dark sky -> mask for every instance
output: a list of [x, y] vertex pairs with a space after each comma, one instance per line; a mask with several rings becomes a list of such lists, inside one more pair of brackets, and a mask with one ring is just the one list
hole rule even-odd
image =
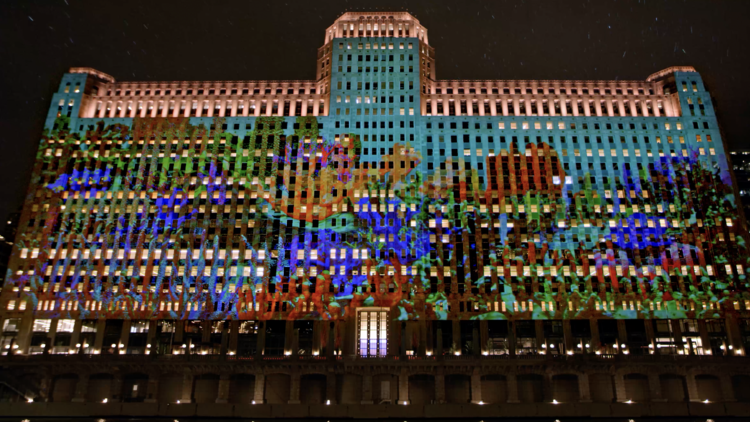
[[324, 30], [345, 10], [407, 10], [413, 13], [429, 31], [429, 43], [436, 48], [437, 76], [441, 79], [644, 79], [653, 72], [674, 65], [693, 65], [701, 74], [715, 100], [720, 122], [731, 146], [738, 148], [750, 147], [746, 134], [750, 132], [750, 59], [750, 1], [638, 1], [584, 0], [459, 2], [432, 0], [408, 1], [318, 1], [313, 0], [235, 1], [143, 0], [112, 1], [52, 0], [0, 1], [0, 54], [2, 65], [0, 112], [0, 218], [18, 209], [25, 194], [45, 115], [62, 74], [71, 66], [92, 67], [114, 76], [118, 80], [205, 80], [314, 79], [316, 50], [323, 42]]

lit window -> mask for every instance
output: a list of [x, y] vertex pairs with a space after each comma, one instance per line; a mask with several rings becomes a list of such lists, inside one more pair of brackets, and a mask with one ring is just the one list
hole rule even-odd
[[3, 332], [7, 333], [12, 332], [18, 332], [20, 327], [21, 321], [20, 319], [14, 318], [10, 318], [12, 319], [8, 319], [4, 320], [3, 325]]
[[70, 333], [74, 331], [75, 321], [76, 320], [70, 319], [62, 319], [58, 321], [57, 332], [65, 332]]
[[51, 324], [51, 320], [47, 319], [35, 319], [33, 323], [33, 326], [32, 331], [35, 332], [49, 332], [50, 324]]
[[387, 308], [363, 308], [358, 311], [359, 343], [359, 356], [385, 356], [387, 352], [388, 318], [388, 313]]

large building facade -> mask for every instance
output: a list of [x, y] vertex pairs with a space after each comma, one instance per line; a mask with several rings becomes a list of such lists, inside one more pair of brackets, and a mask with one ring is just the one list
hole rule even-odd
[[94, 69], [74, 68], [64, 75], [48, 114], [0, 302], [2, 361], [7, 396], [46, 402], [13, 407], [12, 414], [55, 412], [124, 415], [212, 415], [393, 417], [531, 415], [730, 415], [748, 411], [750, 369], [744, 357], [750, 342], [747, 233], [710, 96], [693, 67], [669, 68], [637, 81], [438, 80], [426, 29], [412, 15], [401, 13], [345, 13], [326, 31], [312, 81], [122, 82]]

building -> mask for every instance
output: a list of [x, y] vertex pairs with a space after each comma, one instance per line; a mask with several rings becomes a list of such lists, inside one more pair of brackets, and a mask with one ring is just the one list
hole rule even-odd
[[327, 29], [312, 81], [122, 82], [94, 69], [74, 68], [64, 75], [49, 111], [0, 304], [4, 371], [18, 398], [46, 402], [2, 408], [5, 415], [83, 415], [399, 417], [570, 416], [717, 416], [750, 414], [750, 369], [744, 356], [750, 342], [747, 236], [709, 93], [693, 67], [669, 68], [637, 81], [438, 80], [426, 29], [409, 13], [346, 13]]
[[21, 213], [15, 212], [10, 214], [0, 237], [0, 286], [5, 285], [5, 278], [8, 268], [7, 266], [10, 259], [13, 243], [13, 239], [15, 239], [17, 224]]
[[739, 193], [739, 197], [743, 210], [745, 216], [750, 215], [750, 151], [746, 150], [735, 150], [730, 152], [731, 164], [734, 172]]

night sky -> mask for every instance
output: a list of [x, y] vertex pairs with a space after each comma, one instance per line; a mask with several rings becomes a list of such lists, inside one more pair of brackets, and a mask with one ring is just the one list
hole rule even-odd
[[105, 1], [55, 0], [21, 1], [0, 1], [0, 56], [3, 60], [0, 112], [0, 218], [19, 209], [25, 194], [46, 111], [63, 73], [72, 66], [93, 67], [120, 80], [209, 80], [314, 79], [316, 50], [323, 43], [325, 29], [344, 11], [409, 10], [428, 30], [430, 44], [436, 49], [438, 79], [644, 79], [653, 72], [675, 65], [694, 65], [713, 95], [722, 128], [731, 148], [750, 148], [746, 134], [750, 132], [750, 52], [750, 1], [602, 1], [435, 1], [229, 1], [149, 0]]

